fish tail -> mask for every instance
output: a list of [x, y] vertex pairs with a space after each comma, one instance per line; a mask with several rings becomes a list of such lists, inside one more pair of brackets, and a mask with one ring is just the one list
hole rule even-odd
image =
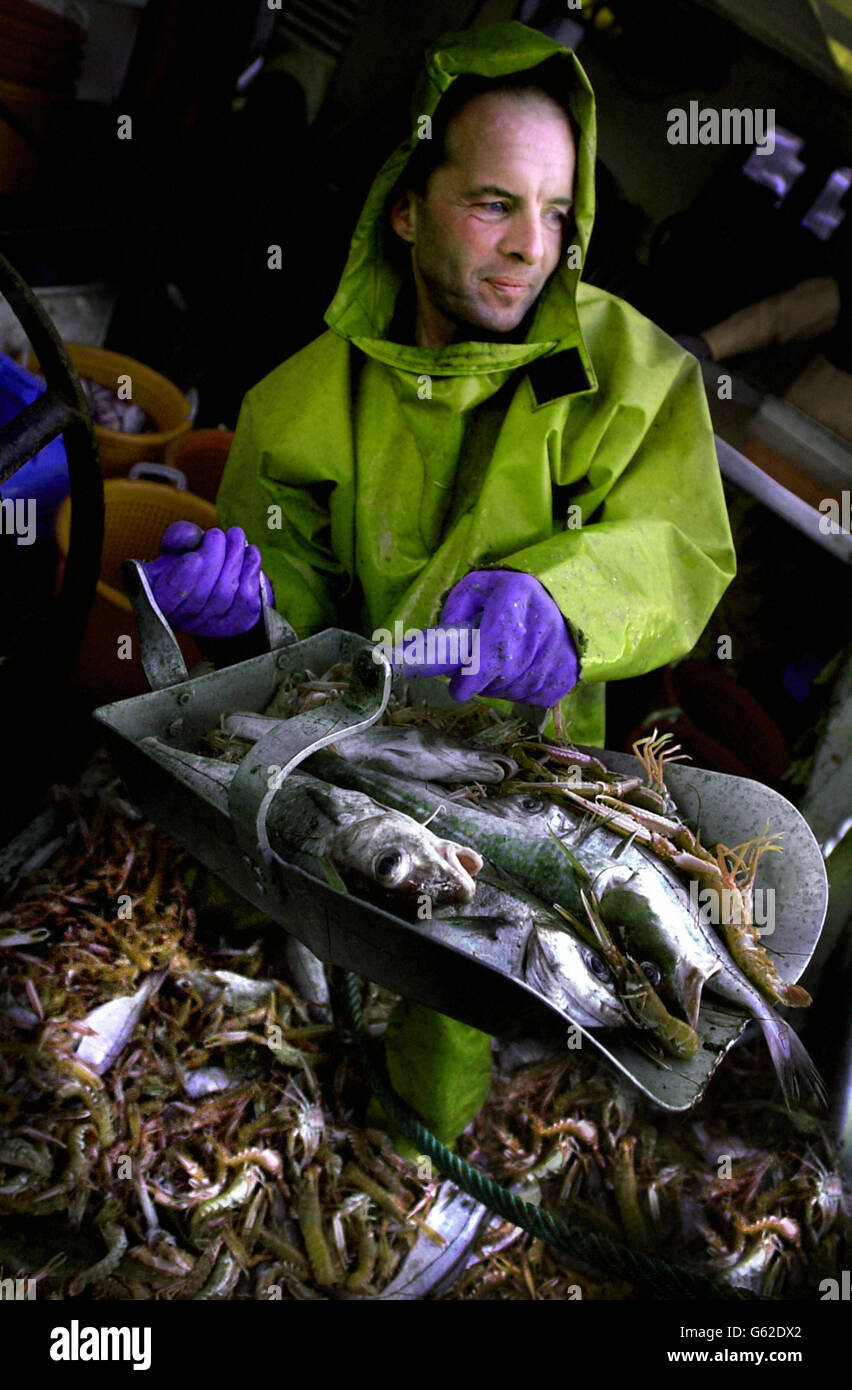
[[802, 1092], [813, 1097], [824, 1107], [827, 1099], [823, 1081], [806, 1049], [793, 1029], [788, 1023], [774, 1015], [758, 1017], [779, 1081], [786, 1106], [790, 1110], [792, 1101], [797, 1100]]

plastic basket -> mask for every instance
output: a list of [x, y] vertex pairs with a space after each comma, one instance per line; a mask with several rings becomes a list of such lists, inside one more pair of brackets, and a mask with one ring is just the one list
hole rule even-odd
[[[129, 376], [132, 383], [132, 398], [152, 419], [158, 428], [155, 432], [144, 434], [130, 434], [98, 425], [94, 427], [99, 449], [102, 472], [105, 478], [126, 475], [132, 465], [141, 460], [160, 459], [169, 444], [191, 428], [189, 405], [183, 393], [168, 379], [136, 359], [101, 348], [69, 342], [65, 347], [78, 374], [115, 390], [119, 376]], [[31, 352], [27, 364], [31, 371], [39, 371], [37, 360]]]
[[163, 461], [185, 473], [189, 487], [198, 495], [214, 503], [234, 436], [234, 431], [215, 429], [199, 429], [186, 434], [173, 441], [166, 449]]

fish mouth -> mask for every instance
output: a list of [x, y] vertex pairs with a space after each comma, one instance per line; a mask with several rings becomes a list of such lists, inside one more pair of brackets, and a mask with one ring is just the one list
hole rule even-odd
[[460, 888], [464, 896], [464, 902], [473, 901], [476, 886], [473, 880], [483, 867], [483, 859], [476, 851], [469, 847], [459, 845], [451, 841], [440, 841], [436, 847], [439, 856], [450, 869], [452, 874], [448, 886], [453, 893], [457, 893]]
[[471, 877], [475, 877], [481, 870], [483, 866], [483, 858], [474, 850], [467, 847], [458, 846], [452, 842], [442, 842], [442, 849], [446, 858], [453, 864], [459, 867]]

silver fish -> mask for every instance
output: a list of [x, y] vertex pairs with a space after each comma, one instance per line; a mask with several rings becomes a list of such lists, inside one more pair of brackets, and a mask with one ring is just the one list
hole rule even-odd
[[656, 967], [661, 993], [675, 1000], [683, 1009], [689, 1025], [695, 1029], [704, 985], [709, 985], [722, 968], [719, 955], [695, 921], [686, 890], [647, 864], [638, 869], [615, 862], [592, 875], [592, 885], [598, 900], [602, 917], [625, 949], [645, 966], [647, 962]]
[[551, 830], [561, 837], [575, 837], [580, 833], [584, 817], [580, 812], [561, 804], [551, 797], [547, 797], [531, 791], [525, 791], [506, 794], [489, 796], [476, 803], [476, 808], [501, 818], [516, 821], [539, 833], [547, 834]]
[[[603, 825], [594, 823], [589, 816], [546, 795], [528, 792], [484, 798], [477, 806], [491, 814], [524, 826], [531, 833], [556, 836], [574, 852], [581, 867], [588, 872], [605, 922], [615, 930], [618, 939], [642, 965], [655, 987], [659, 982], [661, 992], [682, 1007], [691, 1028], [696, 1026], [703, 987], [720, 969], [717, 953], [708, 946], [705, 933], [695, 924], [688, 894], [677, 875], [654, 855]], [[601, 861], [596, 871], [591, 864], [594, 859]]]
[[[497, 868], [547, 904], [556, 902], [585, 921], [581, 892], [589, 883], [600, 903], [602, 916], [617, 929], [617, 915], [605, 911], [606, 894], [628, 880], [632, 886], [621, 895], [633, 893], [633, 916], [640, 924], [649, 918], [649, 928], [643, 937], [644, 949], [630, 947], [642, 965], [656, 966], [665, 990], [677, 1006], [688, 1013], [693, 1027], [704, 983], [718, 970], [717, 955], [709, 951], [704, 937], [693, 924], [688, 893], [667, 867], [650, 861], [613, 832], [606, 832], [616, 842], [608, 854], [588, 852], [585, 842], [566, 853], [566, 846], [557, 843], [540, 817], [532, 822], [513, 815], [498, 817], [480, 809], [487, 801], [474, 807], [441, 797], [439, 789], [410, 781], [404, 781], [344, 763], [324, 751], [315, 756], [315, 765], [329, 778], [357, 786], [391, 805], [425, 819], [434, 813], [433, 824], [444, 833], [463, 838]], [[661, 945], [672, 934], [679, 944], [675, 955]]]
[[530, 832], [546, 835], [555, 834], [564, 844], [583, 851], [584, 855], [598, 858], [604, 861], [615, 860], [636, 870], [649, 869], [678, 891], [682, 886], [677, 874], [657, 856], [640, 844], [609, 828], [596, 817], [544, 793], [525, 791], [508, 794], [489, 795], [476, 803], [476, 808], [523, 826]]
[[436, 731], [409, 727], [374, 727], [347, 737], [335, 746], [344, 758], [363, 767], [421, 781], [461, 784], [473, 782], [498, 783], [518, 772], [518, 766], [512, 759], [501, 753], [479, 749], [447, 738]]
[[284, 953], [288, 968], [300, 994], [307, 1004], [309, 1016], [314, 1022], [328, 1022], [330, 1018], [330, 991], [325, 965], [312, 951], [294, 936], [287, 935], [284, 945]]
[[350, 879], [363, 885], [413, 896], [427, 895], [434, 904], [470, 902], [476, 892], [473, 878], [482, 867], [482, 858], [473, 850], [438, 837], [418, 822], [390, 811], [358, 821], [337, 831], [326, 843], [325, 852], [346, 881]]
[[598, 952], [574, 936], [561, 917], [519, 885], [486, 864], [477, 880], [475, 900], [467, 908], [438, 910], [432, 915], [438, 919], [475, 922], [480, 929], [508, 925], [514, 928], [523, 945], [518, 952], [519, 971], [527, 982], [581, 1026], [590, 1028], [626, 1026], [631, 1022], [629, 1012], [619, 999], [609, 967]]
[[[524, 968], [525, 979], [582, 1027], [622, 1027], [630, 1022], [628, 1012], [617, 996], [609, 969], [599, 954], [558, 925], [546, 926], [542, 921], [534, 924], [527, 946]], [[554, 923], [559, 920], [554, 913]]]
[[[288, 775], [271, 800], [266, 821], [271, 844], [283, 857], [330, 881], [335, 874], [348, 888], [350, 880], [372, 896], [413, 897], [426, 893], [434, 903], [469, 903], [475, 890], [474, 878], [483, 865], [479, 852], [453, 840], [440, 838], [428, 826], [358, 790], [350, 790], [296, 770]], [[143, 741], [161, 764], [175, 771], [203, 797], [228, 815], [229, 788], [238, 770], [237, 765], [165, 745], [153, 737]], [[347, 767], [339, 757], [329, 756], [331, 768]]]
[[[722, 942], [692, 910], [686, 890], [665, 865], [655, 862], [639, 846], [633, 845], [624, 850], [618, 860], [590, 875], [604, 921], [614, 930], [656, 985], [649, 967], [656, 966], [674, 997], [682, 1002], [689, 1024], [695, 1028], [703, 987], [752, 1014], [760, 1024], [787, 1103], [798, 1095], [800, 1083], [819, 1099], [823, 1099], [822, 1081], [803, 1045], [789, 1024], [779, 1018], [735, 963]], [[582, 819], [549, 798], [527, 793], [486, 799], [478, 804], [495, 814], [536, 826], [539, 832], [569, 830], [561, 837], [570, 842], [572, 820], [575, 844]], [[604, 837], [624, 845], [623, 838], [601, 826], [581, 845], [584, 850], [596, 835], [598, 847]]]
[[802, 1087], [821, 1103], [825, 1103], [825, 1092], [822, 1080], [807, 1051], [790, 1025], [779, 1017], [731, 958], [723, 942], [712, 934], [710, 929], [691, 917], [690, 921], [704, 936], [708, 952], [712, 953], [718, 961], [718, 968], [708, 980], [708, 990], [743, 1009], [754, 1017], [760, 1026], [778, 1077], [785, 1103], [789, 1106], [798, 1096]]
[[482, 858], [475, 850], [439, 836], [409, 815], [386, 807], [361, 792], [344, 789], [300, 773], [291, 773], [272, 805], [269, 816], [270, 839], [277, 849], [291, 848], [312, 857], [329, 860], [347, 884], [370, 891], [415, 897], [426, 893], [434, 904], [463, 904], [472, 901], [475, 890], [474, 877], [482, 867]]
[[[471, 783], [497, 784], [518, 771], [517, 764], [505, 754], [475, 748], [429, 729], [375, 725], [360, 732], [346, 735], [329, 748], [348, 761], [365, 768], [422, 781], [458, 784]], [[274, 718], [249, 712], [236, 712], [227, 716], [224, 722], [225, 731], [233, 736], [253, 742], [262, 738], [281, 721]]]
[[76, 1058], [101, 1077], [109, 1070], [131, 1038], [152, 995], [156, 994], [166, 976], [166, 970], [151, 973], [133, 995], [117, 997], [98, 1006], [82, 1020], [90, 1031], [81, 1038], [76, 1048]]

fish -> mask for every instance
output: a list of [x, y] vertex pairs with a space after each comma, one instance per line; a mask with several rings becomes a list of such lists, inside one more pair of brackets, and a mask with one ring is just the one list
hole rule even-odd
[[599, 952], [573, 934], [559, 915], [515, 882], [486, 864], [477, 879], [475, 899], [469, 907], [458, 909], [437, 909], [432, 917], [461, 923], [467, 921], [486, 931], [503, 926], [512, 926], [523, 942], [518, 969], [524, 980], [575, 1022], [584, 1028], [621, 1027], [631, 1023], [630, 1012], [619, 997], [612, 973]]
[[[443, 798], [439, 788], [411, 781], [405, 782], [346, 763], [324, 750], [313, 756], [314, 766], [329, 778], [361, 789], [421, 820], [428, 818], [444, 834], [462, 837], [492, 864], [546, 904], [557, 903], [575, 917], [585, 921], [583, 890], [590, 881], [605, 920], [616, 928], [615, 915], [606, 910], [607, 893], [629, 878], [633, 895], [633, 917], [640, 923], [654, 911], [661, 917], [659, 925], [652, 919], [640, 942], [629, 945], [631, 954], [658, 967], [663, 992], [687, 1017], [693, 1028], [704, 983], [718, 970], [717, 955], [709, 950], [703, 934], [693, 927], [688, 893], [670, 871], [624, 849], [624, 840], [615, 836], [628, 862], [588, 851], [584, 843], [567, 853], [565, 845], [558, 843], [545, 824], [532, 825], [514, 815], [498, 816], [477, 807]], [[668, 950], [668, 936], [677, 935], [678, 952]]]
[[[473, 747], [460, 741], [450, 739], [437, 731], [406, 726], [374, 726], [360, 732], [347, 734], [328, 747], [348, 761], [372, 770], [428, 782], [497, 784], [517, 773], [518, 764], [504, 753]], [[233, 736], [253, 742], [262, 738], [281, 722], [273, 717], [239, 711], [226, 716], [224, 723], [225, 731]]]
[[682, 894], [683, 885], [674, 870], [643, 845], [609, 828], [595, 816], [544, 794], [525, 791], [506, 794], [492, 794], [475, 803], [475, 807], [501, 818], [514, 821], [534, 833], [557, 836], [563, 843], [602, 860], [616, 860], [638, 871], [650, 869], [677, 894]]
[[474, 879], [484, 861], [476, 850], [440, 836], [407, 814], [381, 804], [357, 790], [344, 789], [307, 774], [291, 773], [271, 803], [268, 818], [270, 841], [278, 852], [292, 850], [314, 859], [329, 860], [348, 888], [364, 889], [370, 895], [401, 897], [417, 900], [425, 893], [435, 905], [470, 903], [475, 893]]
[[531, 791], [524, 791], [485, 797], [476, 804], [477, 808], [503, 819], [513, 820], [545, 835], [551, 830], [559, 836], [575, 836], [580, 833], [584, 817], [579, 811], [559, 803], [555, 798], [537, 794]]
[[652, 1033], [657, 1045], [670, 1056], [692, 1058], [701, 1044], [694, 1028], [670, 1014], [655, 991], [651, 963], [639, 963], [615, 949], [604, 924], [595, 916], [595, 927], [582, 929], [576, 918], [567, 927], [565, 919], [487, 863], [478, 879], [474, 903], [467, 908], [438, 910], [432, 918], [452, 923], [455, 933], [465, 933], [476, 955], [487, 954], [487, 949], [476, 945], [476, 933], [483, 933], [498, 946], [504, 966], [556, 1006], [576, 1024], [592, 1033], [595, 1028], [629, 1026]]
[[330, 991], [325, 965], [311, 950], [294, 936], [288, 935], [284, 944], [284, 954], [288, 968], [300, 995], [307, 1005], [309, 1016], [314, 1023], [327, 1023], [330, 1019]]
[[658, 985], [663, 996], [679, 1003], [691, 1028], [696, 1026], [704, 986], [710, 986], [721, 968], [719, 955], [695, 920], [686, 890], [649, 866], [634, 868], [616, 863], [608, 865], [592, 878], [603, 920], [614, 933], [621, 946], [644, 964], [652, 964], [659, 973]]
[[617, 860], [637, 871], [649, 870], [655, 874], [680, 897], [683, 890], [682, 882], [673, 869], [642, 844], [609, 828], [595, 816], [544, 794], [526, 791], [506, 794], [492, 794], [475, 803], [477, 808], [504, 819], [513, 820], [535, 833], [557, 836], [562, 843], [602, 860]]
[[414, 779], [403, 779], [356, 765], [323, 749], [310, 756], [311, 767], [315, 773], [340, 786], [359, 789], [381, 802], [436, 826], [446, 834], [461, 834], [493, 865], [535, 896], [548, 901], [553, 881], [564, 880], [571, 899], [565, 906], [578, 913], [582, 912], [581, 900], [568, 865], [549, 836], [533, 833], [513, 819], [501, 820], [475, 807], [452, 798], [438, 786]]
[[[825, 1095], [822, 1079], [793, 1028], [778, 1016], [729, 953], [721, 939], [692, 910], [687, 892], [666, 866], [651, 864], [639, 845], [624, 851], [623, 858], [637, 856], [639, 868], [631, 863], [610, 862], [595, 872], [589, 872], [588, 860], [575, 850], [577, 869], [588, 874], [605, 924], [614, 932], [623, 949], [641, 963], [636, 971], [637, 979], [644, 973], [653, 989], [660, 988], [682, 1004], [689, 1026], [695, 1030], [704, 985], [713, 993], [750, 1013], [761, 1027], [787, 1105], [797, 1098], [802, 1087], [823, 1104]], [[555, 813], [546, 806], [543, 813], [550, 835], [556, 835], [552, 822], [562, 815], [559, 807]], [[529, 818], [537, 813], [528, 805], [520, 809]], [[512, 803], [514, 797], [494, 799]]]
[[[290, 772], [271, 797], [265, 819], [270, 844], [283, 857], [337, 888], [361, 888], [373, 899], [405, 905], [427, 894], [433, 903], [465, 904], [472, 900], [475, 890], [474, 878], [482, 867], [482, 858], [474, 848], [440, 836], [408, 814], [380, 802], [361, 790], [334, 785], [302, 770]], [[229, 792], [239, 765], [169, 746], [150, 736], [141, 741], [153, 758], [176, 774], [223, 813], [229, 815]], [[342, 759], [332, 756], [331, 768], [347, 767]]]
[[553, 914], [554, 925], [548, 926], [544, 919], [536, 920], [529, 935], [523, 967], [524, 979], [578, 1024], [589, 1028], [604, 1027], [622, 1027], [630, 1024], [630, 1014], [617, 994], [611, 972], [601, 956], [559, 924], [559, 919]]
[[475, 851], [437, 836], [416, 821], [391, 811], [368, 817], [342, 828], [329, 838], [324, 851], [347, 883], [353, 882], [369, 890], [373, 888], [420, 898], [424, 893], [435, 904], [470, 902], [476, 889], [473, 879], [482, 866], [482, 859]]
[[675, 917], [663, 878], [638, 871], [607, 883], [599, 896], [601, 916], [632, 951], [639, 950], [671, 977], [679, 979], [690, 1006], [689, 1022], [694, 1028], [703, 983], [716, 995], [742, 1008], [759, 1022], [787, 1104], [798, 1097], [801, 1086], [823, 1104], [825, 1100], [824, 1084], [803, 1044], [789, 1024], [781, 1019], [732, 957], [721, 938], [691, 910]]
[[[793, 1029], [777, 1015], [731, 959], [722, 943], [686, 908], [679, 912], [660, 875], [584, 855], [582, 847], [569, 852], [552, 837], [527, 831], [511, 819], [502, 819], [459, 803], [441, 799], [440, 789], [417, 783], [401, 781], [346, 764], [326, 753], [319, 755], [329, 774], [350, 785], [357, 785], [384, 801], [421, 818], [431, 817], [431, 823], [446, 834], [462, 835], [484, 858], [519, 881], [524, 888], [546, 902], [556, 902], [583, 921], [583, 878], [591, 879], [603, 919], [616, 930], [632, 916], [639, 924], [648, 952], [662, 960], [669, 983], [677, 984], [678, 960], [684, 958], [703, 974], [709, 990], [753, 1016], [759, 1022], [787, 1105], [800, 1094], [800, 1086], [824, 1102], [824, 1085], [809, 1055]], [[694, 1018], [697, 1014], [695, 983], [687, 981], [686, 990], [681, 984], [681, 1005], [687, 1000]], [[668, 966], [669, 950], [676, 964]], [[630, 945], [630, 955], [635, 958], [636, 946]]]
[[584, 870], [592, 856], [602, 861], [602, 867], [589, 875], [604, 921], [615, 933], [620, 945], [634, 956], [662, 997], [680, 1007], [693, 1030], [696, 1026], [703, 988], [720, 968], [717, 953], [709, 947], [706, 933], [693, 922], [692, 905], [685, 887], [671, 868], [642, 846], [591, 820], [589, 815], [543, 794], [527, 792], [485, 797], [477, 805], [489, 814], [519, 823], [535, 834], [557, 836], [563, 845], [581, 853], [579, 867]]
[[487, 784], [499, 783], [519, 772], [517, 763], [505, 754], [477, 748], [448, 738], [434, 730], [405, 727], [388, 727], [376, 726], [347, 737], [334, 745], [347, 760], [367, 768], [421, 781], [460, 784], [475, 782]]
[[156, 994], [167, 974], [164, 969], [149, 975], [133, 995], [116, 997], [98, 1006], [82, 1020], [89, 1032], [82, 1036], [75, 1050], [76, 1058], [97, 1075], [102, 1076], [109, 1070], [131, 1038], [151, 997]]

